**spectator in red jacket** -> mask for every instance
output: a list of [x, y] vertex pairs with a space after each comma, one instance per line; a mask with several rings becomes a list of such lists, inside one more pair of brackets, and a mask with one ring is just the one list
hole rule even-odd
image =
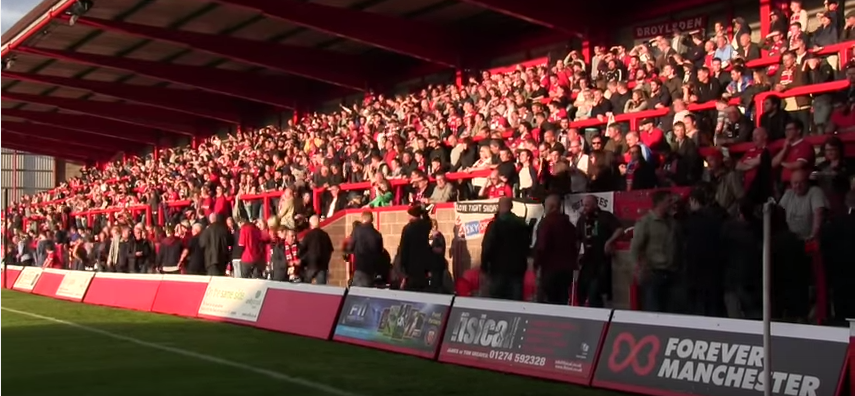
[[266, 264], [265, 259], [265, 245], [263, 241], [261, 230], [253, 223], [244, 219], [239, 219], [240, 231], [238, 244], [243, 250], [240, 260], [240, 274], [241, 278], [261, 278], [264, 272]]

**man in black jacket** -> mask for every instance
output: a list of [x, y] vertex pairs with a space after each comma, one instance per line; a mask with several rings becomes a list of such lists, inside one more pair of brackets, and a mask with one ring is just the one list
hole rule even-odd
[[845, 204], [848, 212], [832, 218], [823, 228], [820, 234], [820, 246], [823, 262], [828, 272], [827, 276], [831, 293], [831, 300], [834, 308], [833, 312], [832, 325], [846, 326], [846, 319], [855, 317], [855, 268], [850, 264], [855, 250], [855, 246], [852, 242], [855, 238], [855, 191], [850, 191], [845, 198]]
[[229, 248], [233, 245], [232, 241], [233, 237], [231, 233], [217, 214], [212, 213], [209, 217], [210, 225], [203, 231], [199, 242], [204, 251], [206, 273], [209, 275], [216, 276], [221, 276], [225, 275], [226, 264], [230, 262], [230, 255]]
[[329, 263], [334, 249], [332, 242], [328, 234], [320, 228], [319, 219], [318, 215], [312, 215], [309, 220], [310, 229], [305, 235], [300, 244], [299, 255], [301, 259], [302, 277], [303, 282], [310, 283], [314, 280], [316, 284], [326, 284], [329, 267]]
[[[398, 254], [401, 270], [405, 277], [403, 289], [413, 291], [425, 291], [429, 285], [428, 273], [434, 273], [436, 256], [432, 251], [430, 243], [431, 222], [426, 218], [422, 206], [413, 206], [408, 209], [410, 221], [402, 230]], [[439, 276], [440, 283], [442, 274]]]
[[725, 258], [723, 254], [721, 235], [722, 226], [727, 215], [726, 211], [715, 203], [714, 192], [711, 185], [703, 185], [694, 188], [690, 193], [689, 198], [690, 212], [682, 225], [683, 252], [682, 256], [685, 267], [689, 293], [688, 300], [691, 305], [688, 309], [693, 314], [697, 315], [723, 317], [725, 313], [723, 283], [724, 267], [723, 263]]
[[355, 270], [352, 281], [352, 286], [367, 287], [371, 287], [374, 283], [377, 264], [382, 261], [383, 245], [383, 239], [381, 234], [374, 228], [373, 221], [373, 213], [367, 209], [361, 216], [361, 224], [353, 229], [348, 245], [348, 251], [353, 252], [353, 258]]
[[502, 198], [499, 202], [497, 215], [487, 228], [482, 242], [481, 265], [481, 270], [489, 279], [489, 297], [494, 298], [513, 300], [522, 300], [524, 276], [528, 266], [527, 261], [528, 251], [530, 244], [530, 235], [529, 230], [523, 219], [512, 213], [513, 201], [509, 198]]

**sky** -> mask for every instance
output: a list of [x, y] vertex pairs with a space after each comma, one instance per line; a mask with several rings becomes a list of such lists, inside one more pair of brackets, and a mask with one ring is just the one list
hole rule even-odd
[[10, 28], [22, 17], [39, 3], [41, 0], [3, 0], [0, 3], [0, 29], [4, 33]]

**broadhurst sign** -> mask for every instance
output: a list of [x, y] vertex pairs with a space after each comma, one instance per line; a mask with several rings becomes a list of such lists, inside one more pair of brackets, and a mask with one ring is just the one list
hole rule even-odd
[[[764, 389], [762, 331], [762, 322], [624, 311], [615, 311], [603, 347], [593, 383], [594, 386], [644, 394], [668, 396], [685, 394], [716, 396], [761, 396]], [[836, 396], [848, 346], [848, 330], [840, 328], [774, 323], [772, 327], [773, 358], [772, 375], [772, 392], [777, 395], [806, 396]]]
[[612, 310], [457, 297], [454, 302], [440, 351], [440, 361], [524, 375], [589, 385], [603, 332]]

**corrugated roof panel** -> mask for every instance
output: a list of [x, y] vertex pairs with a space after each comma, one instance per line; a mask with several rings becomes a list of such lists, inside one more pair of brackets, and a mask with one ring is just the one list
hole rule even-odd
[[188, 47], [183, 46], [161, 41], [150, 41], [126, 55], [126, 57], [138, 60], [158, 62], [179, 53], [186, 51]]
[[221, 5], [182, 25], [180, 29], [196, 32], [210, 34], [217, 34], [229, 28], [237, 25], [259, 14], [258, 12], [250, 9], [225, 5]]
[[208, 6], [209, 1], [189, 0], [173, 1], [175, 0], [158, 0], [146, 6], [139, 11], [126, 18], [125, 21], [134, 23], [160, 27], [166, 27], [171, 25], [177, 21], [197, 13]]
[[76, 50], [77, 52], [110, 56], [114, 56], [126, 49], [142, 43], [146, 40], [125, 34], [107, 31], [103, 31], [96, 37], [88, 41]]
[[265, 18], [246, 26], [232, 33], [231, 36], [246, 39], [268, 41], [274, 37], [278, 36], [298, 28], [298, 26], [280, 20], [269, 18]]
[[172, 63], [184, 65], [197, 66], [204, 66], [216, 60], [221, 58], [221, 56], [214, 54], [206, 52], [200, 51], [191, 51], [173, 60]]

